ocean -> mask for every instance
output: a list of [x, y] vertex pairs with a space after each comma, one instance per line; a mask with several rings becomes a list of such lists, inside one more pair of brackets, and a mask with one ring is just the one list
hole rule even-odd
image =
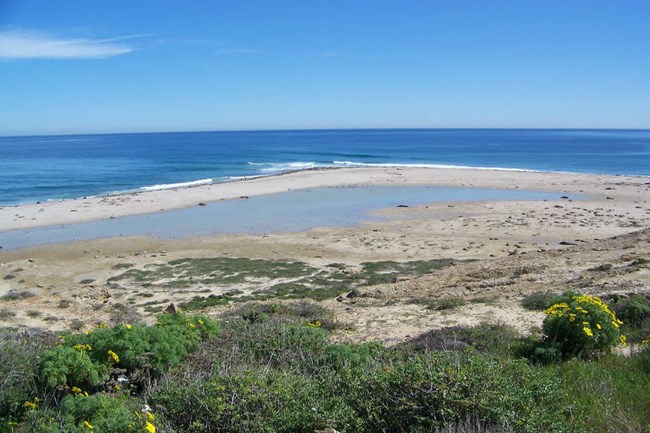
[[650, 176], [650, 130], [546, 130], [508, 129], [371, 129], [365, 130], [330, 130], [150, 133], [44, 136], [0, 137], [0, 206], [126, 192], [173, 188], [179, 186], [226, 181], [243, 177], [268, 175], [305, 168], [384, 165], [466, 167]]

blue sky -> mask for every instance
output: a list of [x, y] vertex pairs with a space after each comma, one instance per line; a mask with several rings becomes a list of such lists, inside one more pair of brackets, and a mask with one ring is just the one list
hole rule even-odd
[[548, 0], [407, 1], [363, 0], [254, 1], [99, 0], [0, 0], [0, 135], [63, 133], [316, 128], [426, 127], [541, 127], [650, 128], [650, 1]]

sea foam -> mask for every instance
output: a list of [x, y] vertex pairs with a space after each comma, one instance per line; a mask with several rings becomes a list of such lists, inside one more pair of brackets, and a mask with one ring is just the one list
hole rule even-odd
[[149, 186], [141, 187], [140, 190], [145, 191], [153, 191], [170, 189], [183, 188], [194, 186], [203, 185], [213, 183], [214, 180], [211, 178], [206, 178], [208, 179], [203, 179], [192, 181], [167, 184], [161, 184]]

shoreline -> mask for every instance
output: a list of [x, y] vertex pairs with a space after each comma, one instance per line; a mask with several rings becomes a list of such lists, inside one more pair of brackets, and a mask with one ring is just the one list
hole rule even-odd
[[[143, 191], [20, 205], [0, 206], [0, 232], [102, 220], [192, 207], [202, 203], [265, 195], [295, 190], [326, 187], [393, 186], [407, 186], [424, 185], [450, 187], [515, 189], [538, 191], [547, 191], [588, 196], [590, 201], [611, 199], [617, 185], [616, 195], [620, 199], [641, 201], [650, 184], [644, 176], [610, 175], [473, 168], [443, 168], [390, 166], [374, 167], [318, 167], [216, 183], [196, 185], [178, 188]], [[620, 188], [627, 183], [628, 188]]]

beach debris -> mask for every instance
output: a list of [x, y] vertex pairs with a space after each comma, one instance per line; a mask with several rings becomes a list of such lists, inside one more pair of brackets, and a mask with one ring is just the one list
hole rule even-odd
[[396, 206], [398, 208], [406, 208], [410, 207], [407, 205], [401, 204]]
[[206, 206], [206, 203], [202, 202], [200, 202], [199, 201], [198, 206]]

